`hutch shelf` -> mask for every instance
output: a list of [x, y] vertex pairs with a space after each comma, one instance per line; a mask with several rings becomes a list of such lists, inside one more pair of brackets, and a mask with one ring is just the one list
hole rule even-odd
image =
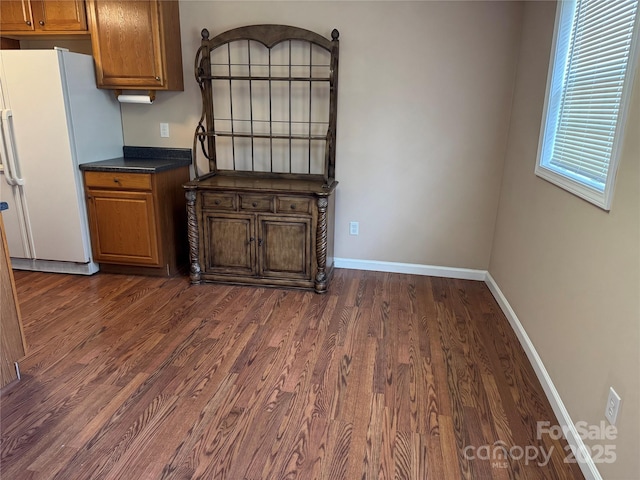
[[196, 54], [195, 73], [202, 95], [203, 112], [195, 133], [194, 150], [199, 146], [207, 162], [208, 171], [184, 185], [186, 191], [190, 258], [190, 278], [193, 283], [218, 282], [302, 288], [322, 293], [327, 290], [333, 267], [333, 241], [336, 181], [335, 176], [335, 149], [337, 106], [339, 33], [336, 29], [331, 32], [331, 39], [301, 28], [279, 25], [253, 25], [229, 30], [210, 39], [208, 30], [203, 30], [201, 45]]

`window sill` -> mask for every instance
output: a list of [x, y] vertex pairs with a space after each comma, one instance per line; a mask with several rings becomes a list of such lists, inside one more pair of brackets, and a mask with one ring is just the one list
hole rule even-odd
[[605, 187], [604, 192], [589, 187], [558, 173], [555, 171], [538, 164], [535, 170], [535, 175], [583, 199], [608, 212], [611, 207], [611, 197], [608, 193], [609, 188]]

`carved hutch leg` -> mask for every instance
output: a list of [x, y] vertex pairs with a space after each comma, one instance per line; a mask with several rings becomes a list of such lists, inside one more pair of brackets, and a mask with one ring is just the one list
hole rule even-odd
[[190, 276], [191, 282], [195, 284], [200, 283], [201, 279], [201, 270], [199, 262], [199, 237], [198, 226], [195, 202], [196, 204], [196, 192], [192, 190], [187, 190], [185, 193], [187, 204], [187, 222], [190, 260]]
[[315, 280], [315, 291], [318, 293], [322, 293], [326, 292], [327, 288], [326, 259], [327, 255], [327, 214], [328, 200], [326, 197], [318, 198], [318, 219], [316, 241], [317, 273]]

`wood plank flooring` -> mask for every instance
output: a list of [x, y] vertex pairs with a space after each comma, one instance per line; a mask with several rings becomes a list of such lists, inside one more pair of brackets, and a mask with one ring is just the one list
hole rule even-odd
[[[3, 389], [0, 396], [0, 478], [5, 479], [218, 479], [241, 480], [276, 479], [583, 479], [576, 464], [565, 463], [566, 443], [536, 434], [536, 421], [557, 422], [532, 369], [507, 322], [483, 282], [337, 269], [327, 294], [263, 288], [210, 285], [191, 286], [186, 278], [156, 278], [103, 274], [87, 277], [26, 272], [15, 272], [28, 346], [28, 356], [21, 362], [22, 380]], [[525, 449], [538, 458], [524, 458]], [[542, 459], [551, 450], [551, 460]]]

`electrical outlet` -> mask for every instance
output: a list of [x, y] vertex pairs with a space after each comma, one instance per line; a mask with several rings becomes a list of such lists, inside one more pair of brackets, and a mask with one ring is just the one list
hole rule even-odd
[[605, 417], [610, 421], [611, 425], [615, 425], [619, 411], [621, 402], [621, 398], [615, 391], [611, 386], [610, 388], [605, 413]]
[[349, 231], [350, 235], [354, 235], [355, 236], [359, 235], [359, 222], [350, 222], [350, 229]]
[[169, 124], [167, 123], [160, 123], [160, 136], [163, 138], [169, 138]]

